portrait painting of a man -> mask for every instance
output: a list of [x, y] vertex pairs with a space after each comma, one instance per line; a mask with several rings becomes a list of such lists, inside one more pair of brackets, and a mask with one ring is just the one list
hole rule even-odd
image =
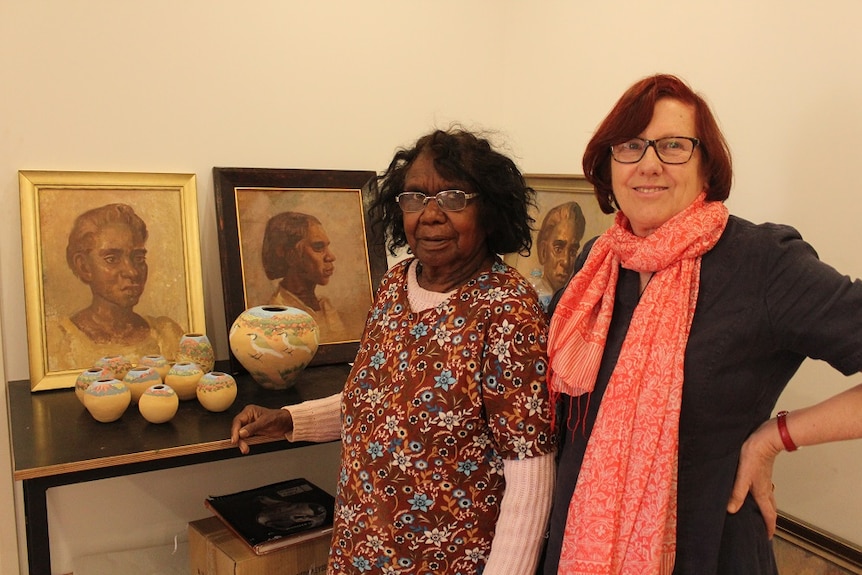
[[614, 216], [602, 213], [594, 196], [592, 188], [582, 176], [544, 175], [525, 175], [528, 184], [536, 190], [537, 208], [533, 214], [534, 222], [533, 247], [529, 256], [514, 254], [507, 255], [504, 260], [528, 278], [540, 277], [541, 285], [550, 295], [565, 286], [573, 271], [576, 258], [585, 243], [605, 231], [612, 223]]
[[582, 208], [578, 202], [572, 201], [555, 205], [549, 210], [544, 217], [536, 239], [535, 247], [542, 270], [542, 280], [546, 285], [550, 293], [554, 293], [563, 287], [573, 272], [575, 260], [579, 252], [585, 231], [586, 223]]

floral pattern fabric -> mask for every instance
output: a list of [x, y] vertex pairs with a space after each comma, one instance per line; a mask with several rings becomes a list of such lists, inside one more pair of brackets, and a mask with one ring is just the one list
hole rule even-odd
[[435, 308], [413, 313], [407, 300], [407, 261], [394, 266], [384, 279], [368, 317], [362, 343], [342, 395], [342, 468], [338, 483], [335, 520], [329, 573], [437, 574], [464, 575], [481, 573], [489, 552], [504, 488], [503, 459], [519, 459], [550, 453], [554, 448], [549, 425], [549, 404], [545, 382], [547, 324], [534, 291], [515, 270], [498, 260], [489, 271], [470, 281]]

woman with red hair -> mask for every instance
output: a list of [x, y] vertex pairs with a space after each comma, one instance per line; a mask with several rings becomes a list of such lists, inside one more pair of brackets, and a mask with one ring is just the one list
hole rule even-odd
[[614, 226], [584, 248], [569, 284], [555, 299], [549, 337], [549, 389], [557, 399], [557, 426], [560, 436], [558, 471], [544, 574], [776, 574], [771, 542], [777, 515], [771, 480], [775, 456], [798, 446], [862, 437], [862, 384], [814, 406], [771, 417], [779, 396], [806, 356], [824, 360], [847, 376], [862, 371], [862, 286], [821, 261], [793, 227], [771, 224], [757, 225], [729, 214], [723, 202], [730, 193], [732, 170], [730, 151], [706, 102], [677, 77], [661, 74], [637, 82], [620, 99], [589, 142], [582, 163], [604, 212], [617, 212]]

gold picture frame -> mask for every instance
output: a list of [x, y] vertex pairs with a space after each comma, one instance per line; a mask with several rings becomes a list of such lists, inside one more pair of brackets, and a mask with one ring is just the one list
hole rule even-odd
[[535, 220], [533, 236], [533, 249], [527, 258], [516, 253], [504, 255], [504, 261], [516, 268], [525, 278], [534, 279], [540, 276], [547, 284], [552, 294], [559, 288], [564, 279], [548, 280], [552, 274], [550, 258], [542, 256], [542, 227], [552, 225], [555, 217], [546, 218], [551, 210], [558, 211], [572, 202], [577, 203], [579, 211], [583, 215], [584, 229], [577, 248], [570, 259], [572, 266], [575, 258], [586, 242], [602, 233], [613, 223], [614, 215], [602, 212], [595, 197], [593, 186], [581, 175], [549, 174], [524, 174], [527, 184], [536, 191], [537, 209], [531, 214]]
[[[173, 350], [175, 335], [190, 332], [205, 332], [205, 324], [195, 174], [171, 173], [26, 171], [19, 171], [19, 184], [26, 316], [31, 392], [74, 386], [78, 374], [104, 355], [132, 355]], [[143, 247], [102, 255], [105, 242], [102, 232], [123, 217], [128, 235], [142, 238]], [[109, 306], [130, 312], [110, 327], [103, 322], [99, 337], [89, 338], [94, 321], [81, 322], [95, 317], [105, 299]], [[129, 282], [106, 279], [108, 262], [115, 266], [134, 260], [137, 277]], [[123, 293], [111, 295], [98, 291], [113, 288]], [[98, 258], [99, 267], [86, 262], [90, 257]], [[125, 336], [135, 330], [134, 336]]]

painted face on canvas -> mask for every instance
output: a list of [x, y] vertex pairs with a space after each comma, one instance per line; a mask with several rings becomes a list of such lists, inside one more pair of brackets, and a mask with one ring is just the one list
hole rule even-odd
[[143, 292], [147, 280], [148, 270], [145, 247], [128, 226], [123, 224], [110, 224], [101, 228], [95, 237], [92, 248], [78, 254], [76, 258], [77, 271], [80, 278], [89, 285], [95, 296], [120, 307], [132, 307], [137, 304]]
[[336, 259], [330, 248], [330, 240], [322, 225], [318, 223], [310, 223], [305, 237], [296, 245], [295, 252], [296, 262], [295, 273], [310, 283], [327, 286], [335, 270], [334, 263]]
[[556, 291], [563, 287], [573, 271], [576, 257], [580, 247], [580, 239], [575, 221], [571, 219], [561, 219], [554, 227], [547, 239], [539, 248], [543, 266], [543, 276], [551, 288]]

